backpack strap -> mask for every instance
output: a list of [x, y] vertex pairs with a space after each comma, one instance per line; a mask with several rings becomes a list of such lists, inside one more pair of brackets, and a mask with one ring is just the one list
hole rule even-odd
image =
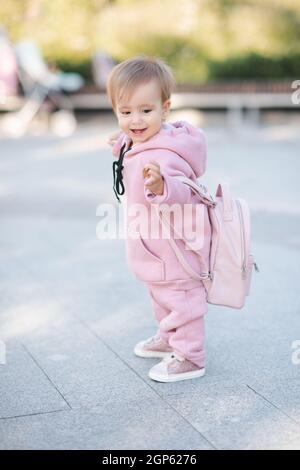
[[210, 207], [215, 207], [217, 203], [214, 201], [213, 197], [209, 194], [207, 189], [204, 185], [200, 184], [198, 184], [192, 180], [184, 176], [178, 175], [179, 176], [174, 176], [174, 177], [190, 187], [192, 191], [198, 195], [201, 201], [201, 202]]
[[216, 195], [216, 197], [221, 197], [223, 202], [223, 207], [224, 219], [225, 221], [229, 221], [233, 219], [233, 215], [232, 200], [229, 187], [228, 184], [224, 183], [220, 183], [217, 188]]
[[[214, 207], [218, 204], [208, 192], [207, 188], [203, 185], [199, 184], [188, 178], [184, 176], [174, 176], [174, 177], [190, 187], [199, 197], [202, 203], [203, 203], [209, 207]], [[232, 199], [230, 191], [228, 184], [224, 183], [220, 183], [217, 188], [216, 197], [221, 197], [223, 202], [223, 206], [224, 220], [229, 221], [233, 219], [233, 214]]]
[[[209, 271], [205, 261], [202, 255], [189, 246], [189, 243], [185, 240], [180, 235], [176, 230], [175, 227], [172, 227], [177, 237], [183, 241], [190, 250], [197, 254], [200, 258], [201, 265], [203, 266], [204, 270], [200, 275], [193, 270], [188, 263], [172, 237], [167, 238], [178, 260], [184, 268], [192, 278], [203, 282], [204, 284], [211, 279], [211, 275]], [[159, 218], [162, 224], [162, 227], [169, 229], [171, 225], [164, 215], [159, 209], [158, 205], [155, 205], [156, 210]]]
[[[203, 282], [204, 286], [208, 290], [210, 283], [212, 279], [212, 275], [209, 271], [209, 269], [202, 255], [190, 246], [189, 243], [181, 237], [173, 226], [176, 236], [184, 242], [188, 248], [200, 257], [200, 262], [203, 268], [203, 272], [200, 274], [196, 273], [190, 266], [183, 255], [181, 251], [172, 237], [168, 237], [168, 240], [178, 260], [186, 271], [192, 278]], [[215, 207], [217, 203], [209, 193], [207, 189], [204, 185], [200, 185], [196, 183], [192, 180], [184, 176], [178, 175], [173, 177], [190, 187], [192, 191], [198, 195], [202, 203], [203, 203], [209, 207]], [[155, 206], [159, 218], [162, 224], [161, 226], [169, 229], [171, 226], [168, 221], [160, 210], [158, 206]]]

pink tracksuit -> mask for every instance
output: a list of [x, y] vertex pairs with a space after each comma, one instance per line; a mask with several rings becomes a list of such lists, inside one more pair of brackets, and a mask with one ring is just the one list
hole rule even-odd
[[[192, 279], [179, 262], [168, 240], [162, 237], [145, 236], [145, 231], [139, 231], [138, 237], [126, 236], [126, 250], [128, 266], [136, 278], [146, 283], [151, 300], [154, 314], [158, 325], [158, 332], [161, 338], [167, 341], [174, 351], [201, 367], [205, 364], [204, 329], [204, 316], [207, 311], [206, 292], [202, 282]], [[133, 221], [135, 213], [130, 211], [134, 204], [143, 205], [144, 211], [138, 220], [147, 219], [149, 228], [153, 222], [151, 208], [152, 204], [182, 205], [199, 203], [198, 196], [174, 176], [182, 175], [194, 180], [202, 175], [206, 168], [206, 141], [202, 130], [184, 121], [178, 121], [174, 123], [164, 123], [159, 132], [145, 142], [135, 145], [130, 149], [131, 139], [122, 133], [113, 148], [113, 155], [118, 157], [121, 147], [125, 144], [126, 151], [123, 162], [123, 175], [127, 208], [127, 224]], [[162, 195], [155, 195], [144, 186], [143, 169], [151, 160], [159, 163], [164, 182], [164, 191]], [[202, 232], [203, 245], [199, 250], [207, 263], [210, 249], [211, 231], [207, 210], [205, 205]], [[201, 272], [200, 259], [196, 252], [186, 249], [184, 240], [176, 239], [176, 243], [189, 264], [197, 272]]]

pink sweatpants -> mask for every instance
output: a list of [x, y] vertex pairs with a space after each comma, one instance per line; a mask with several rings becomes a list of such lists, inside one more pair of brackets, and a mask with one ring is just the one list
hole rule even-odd
[[158, 325], [158, 335], [171, 346], [175, 352], [194, 363], [200, 367], [205, 367], [205, 352], [204, 339], [205, 335], [204, 322], [204, 317], [207, 312], [206, 292], [202, 282], [195, 281], [191, 280], [190, 282], [172, 281], [164, 283], [146, 283], [151, 299], [154, 315]]

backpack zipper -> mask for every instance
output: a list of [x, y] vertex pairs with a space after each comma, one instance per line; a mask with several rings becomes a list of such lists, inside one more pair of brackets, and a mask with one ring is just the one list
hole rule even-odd
[[246, 255], [245, 233], [244, 222], [240, 200], [236, 199], [236, 203], [237, 203], [239, 217], [241, 225], [241, 234], [242, 250], [243, 254], [242, 271], [242, 278], [246, 280], [247, 274]]

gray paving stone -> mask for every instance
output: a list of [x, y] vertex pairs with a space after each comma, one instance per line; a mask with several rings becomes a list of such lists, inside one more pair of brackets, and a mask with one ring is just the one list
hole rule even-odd
[[168, 402], [177, 410], [197, 429], [203, 434], [219, 449], [278, 449], [293, 442], [300, 443], [300, 426], [256, 394], [246, 386], [238, 384], [222, 384], [218, 387], [213, 384], [204, 387], [196, 392], [186, 392], [168, 397]]
[[15, 265], [15, 279], [11, 279], [9, 274], [4, 282], [5, 290], [4, 296], [1, 300], [0, 317], [0, 335], [1, 339], [6, 341], [11, 339], [21, 341], [28, 336], [33, 335], [37, 330], [40, 332], [45, 331], [52, 326], [60, 325], [68, 321], [69, 314], [65, 309], [64, 313], [61, 306], [40, 282], [22, 269], [16, 269], [17, 263]]
[[299, 369], [300, 365], [297, 365], [299, 374], [298, 378], [291, 378], [293, 379], [285, 378], [279, 379], [277, 378], [270, 381], [266, 379], [252, 382], [248, 384], [254, 391], [267, 400], [300, 425], [300, 409], [299, 405], [300, 387], [300, 371]]
[[281, 446], [280, 449], [281, 450], [300, 450], [300, 444], [299, 440], [295, 440], [297, 441], [292, 441], [287, 444]]
[[33, 338], [27, 339], [25, 344], [32, 355], [73, 409], [85, 406], [93, 406], [110, 401], [122, 402], [125, 396], [130, 400], [135, 400], [139, 397], [146, 399], [154, 396], [155, 394], [129, 365], [118, 356], [118, 351], [115, 352], [104, 344], [81, 324], [74, 320], [68, 325], [51, 329], [44, 335], [37, 335]]
[[55, 385], [47, 375], [43, 372], [39, 366], [22, 346], [11, 341], [6, 343], [6, 363], [0, 366], [0, 418], [4, 418], [41, 413], [46, 413], [58, 410], [69, 409], [69, 405], [61, 395]]
[[173, 409], [156, 398], [128, 402], [125, 394], [123, 402], [109, 402], [97, 407], [67, 412], [62, 412], [16, 419], [0, 421], [0, 432], [2, 436], [0, 440], [0, 448], [9, 449], [102, 449], [106, 450], [127, 449], [167, 450], [172, 449], [210, 449], [214, 447]]
[[256, 132], [233, 135], [207, 130], [209, 149], [209, 168], [202, 181], [213, 192], [220, 180], [229, 182], [234, 195], [248, 200], [252, 214], [253, 252], [261, 270], [259, 274], [254, 273], [251, 294], [244, 309], [240, 311], [210, 306], [206, 321], [207, 373], [202, 379], [170, 384], [157, 383], [148, 378], [148, 371], [158, 360], [137, 358], [133, 353], [134, 343], [155, 333], [156, 327], [146, 289], [127, 270], [123, 240], [99, 241], [96, 236], [97, 222], [96, 209], [101, 201], [117, 204], [112, 191], [111, 156], [106, 144], [106, 136], [116, 124], [104, 127], [80, 129], [72, 138], [62, 140], [48, 137], [1, 140], [0, 323], [0, 338], [9, 344], [8, 364], [0, 367], [1, 381], [0, 427], [2, 448], [196, 449], [201, 448], [299, 448], [299, 367], [292, 362], [292, 342], [299, 339], [300, 298], [298, 294], [300, 209], [298, 201], [299, 139], [288, 139], [277, 129], [260, 129]]

